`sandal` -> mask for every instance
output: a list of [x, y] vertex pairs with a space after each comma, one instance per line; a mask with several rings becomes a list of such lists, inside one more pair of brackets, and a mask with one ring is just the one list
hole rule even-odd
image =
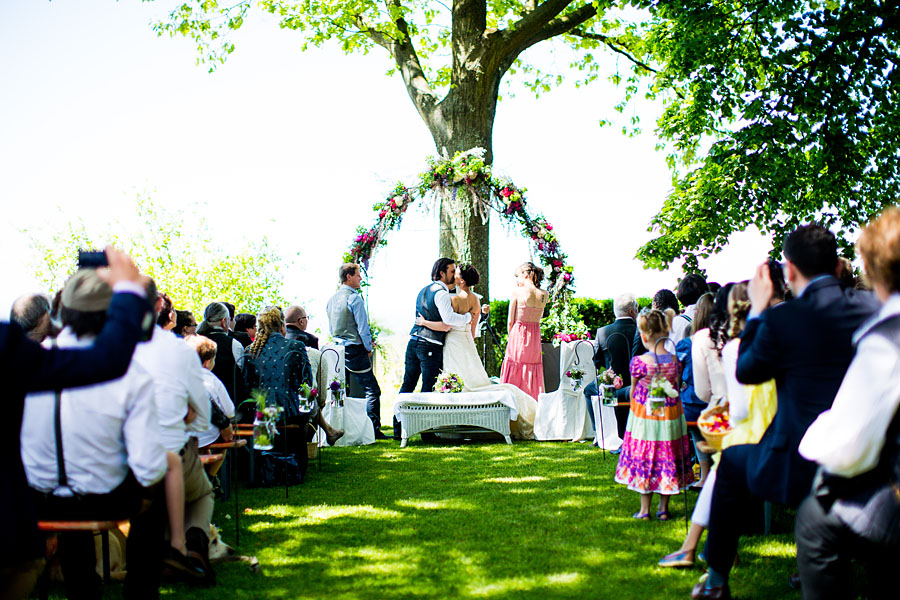
[[656, 513], [657, 520], [662, 521], [668, 521], [669, 519], [669, 514], [668, 510], [661, 510]]
[[643, 513], [637, 512], [632, 515], [632, 518], [640, 520], [650, 520], [651, 518], [650, 513]]
[[658, 562], [658, 566], [663, 567], [686, 568], [691, 568], [695, 566], [695, 562], [687, 558], [688, 554], [688, 551], [675, 552], [664, 557]]

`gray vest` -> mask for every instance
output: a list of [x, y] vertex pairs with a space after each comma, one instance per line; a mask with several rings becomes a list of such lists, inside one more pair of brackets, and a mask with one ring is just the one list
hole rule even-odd
[[349, 345], [362, 344], [362, 340], [359, 334], [353, 314], [348, 305], [350, 298], [358, 292], [346, 287], [342, 286], [330, 300], [327, 305], [327, 311], [332, 337], [342, 340]]
[[[435, 303], [435, 297], [438, 292], [444, 289], [439, 283], [433, 282], [421, 290], [417, 298], [416, 307], [417, 314], [421, 314], [427, 321], [443, 321]], [[410, 333], [413, 336], [430, 339], [443, 344], [444, 340], [446, 336], [446, 332], [439, 332], [431, 330], [424, 326], [414, 325]]]

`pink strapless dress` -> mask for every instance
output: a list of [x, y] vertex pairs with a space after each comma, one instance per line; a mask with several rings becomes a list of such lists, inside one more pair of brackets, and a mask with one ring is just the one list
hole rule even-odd
[[537, 400], [539, 394], [544, 391], [544, 386], [541, 345], [540, 322], [543, 312], [543, 307], [533, 307], [521, 306], [517, 308], [516, 319], [509, 333], [507, 346], [501, 372], [501, 379], [503, 383], [513, 384]]

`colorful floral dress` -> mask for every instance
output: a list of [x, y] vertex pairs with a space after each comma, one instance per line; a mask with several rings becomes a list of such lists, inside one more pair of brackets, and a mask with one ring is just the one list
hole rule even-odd
[[[680, 363], [669, 354], [659, 354], [658, 363], [648, 364], [640, 357], [633, 358], [629, 369], [632, 377], [632, 395], [626, 431], [615, 476], [615, 482], [627, 485], [629, 489], [642, 493], [677, 494], [684, 487], [695, 480], [691, 466], [689, 437], [680, 398], [666, 397], [664, 416], [653, 416], [648, 406], [648, 394], [652, 378], [660, 373], [677, 389]], [[654, 354], [646, 355], [652, 359]]]

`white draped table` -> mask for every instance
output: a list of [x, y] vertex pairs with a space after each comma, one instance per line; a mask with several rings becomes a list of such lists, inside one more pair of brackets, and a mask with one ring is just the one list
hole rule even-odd
[[400, 393], [394, 405], [394, 415], [401, 424], [401, 447], [406, 447], [409, 437], [420, 432], [441, 427], [462, 426], [469, 426], [487, 429], [502, 434], [507, 443], [511, 445], [509, 422], [518, 418], [518, 410], [514, 395], [510, 391], [502, 390], [450, 393]]

